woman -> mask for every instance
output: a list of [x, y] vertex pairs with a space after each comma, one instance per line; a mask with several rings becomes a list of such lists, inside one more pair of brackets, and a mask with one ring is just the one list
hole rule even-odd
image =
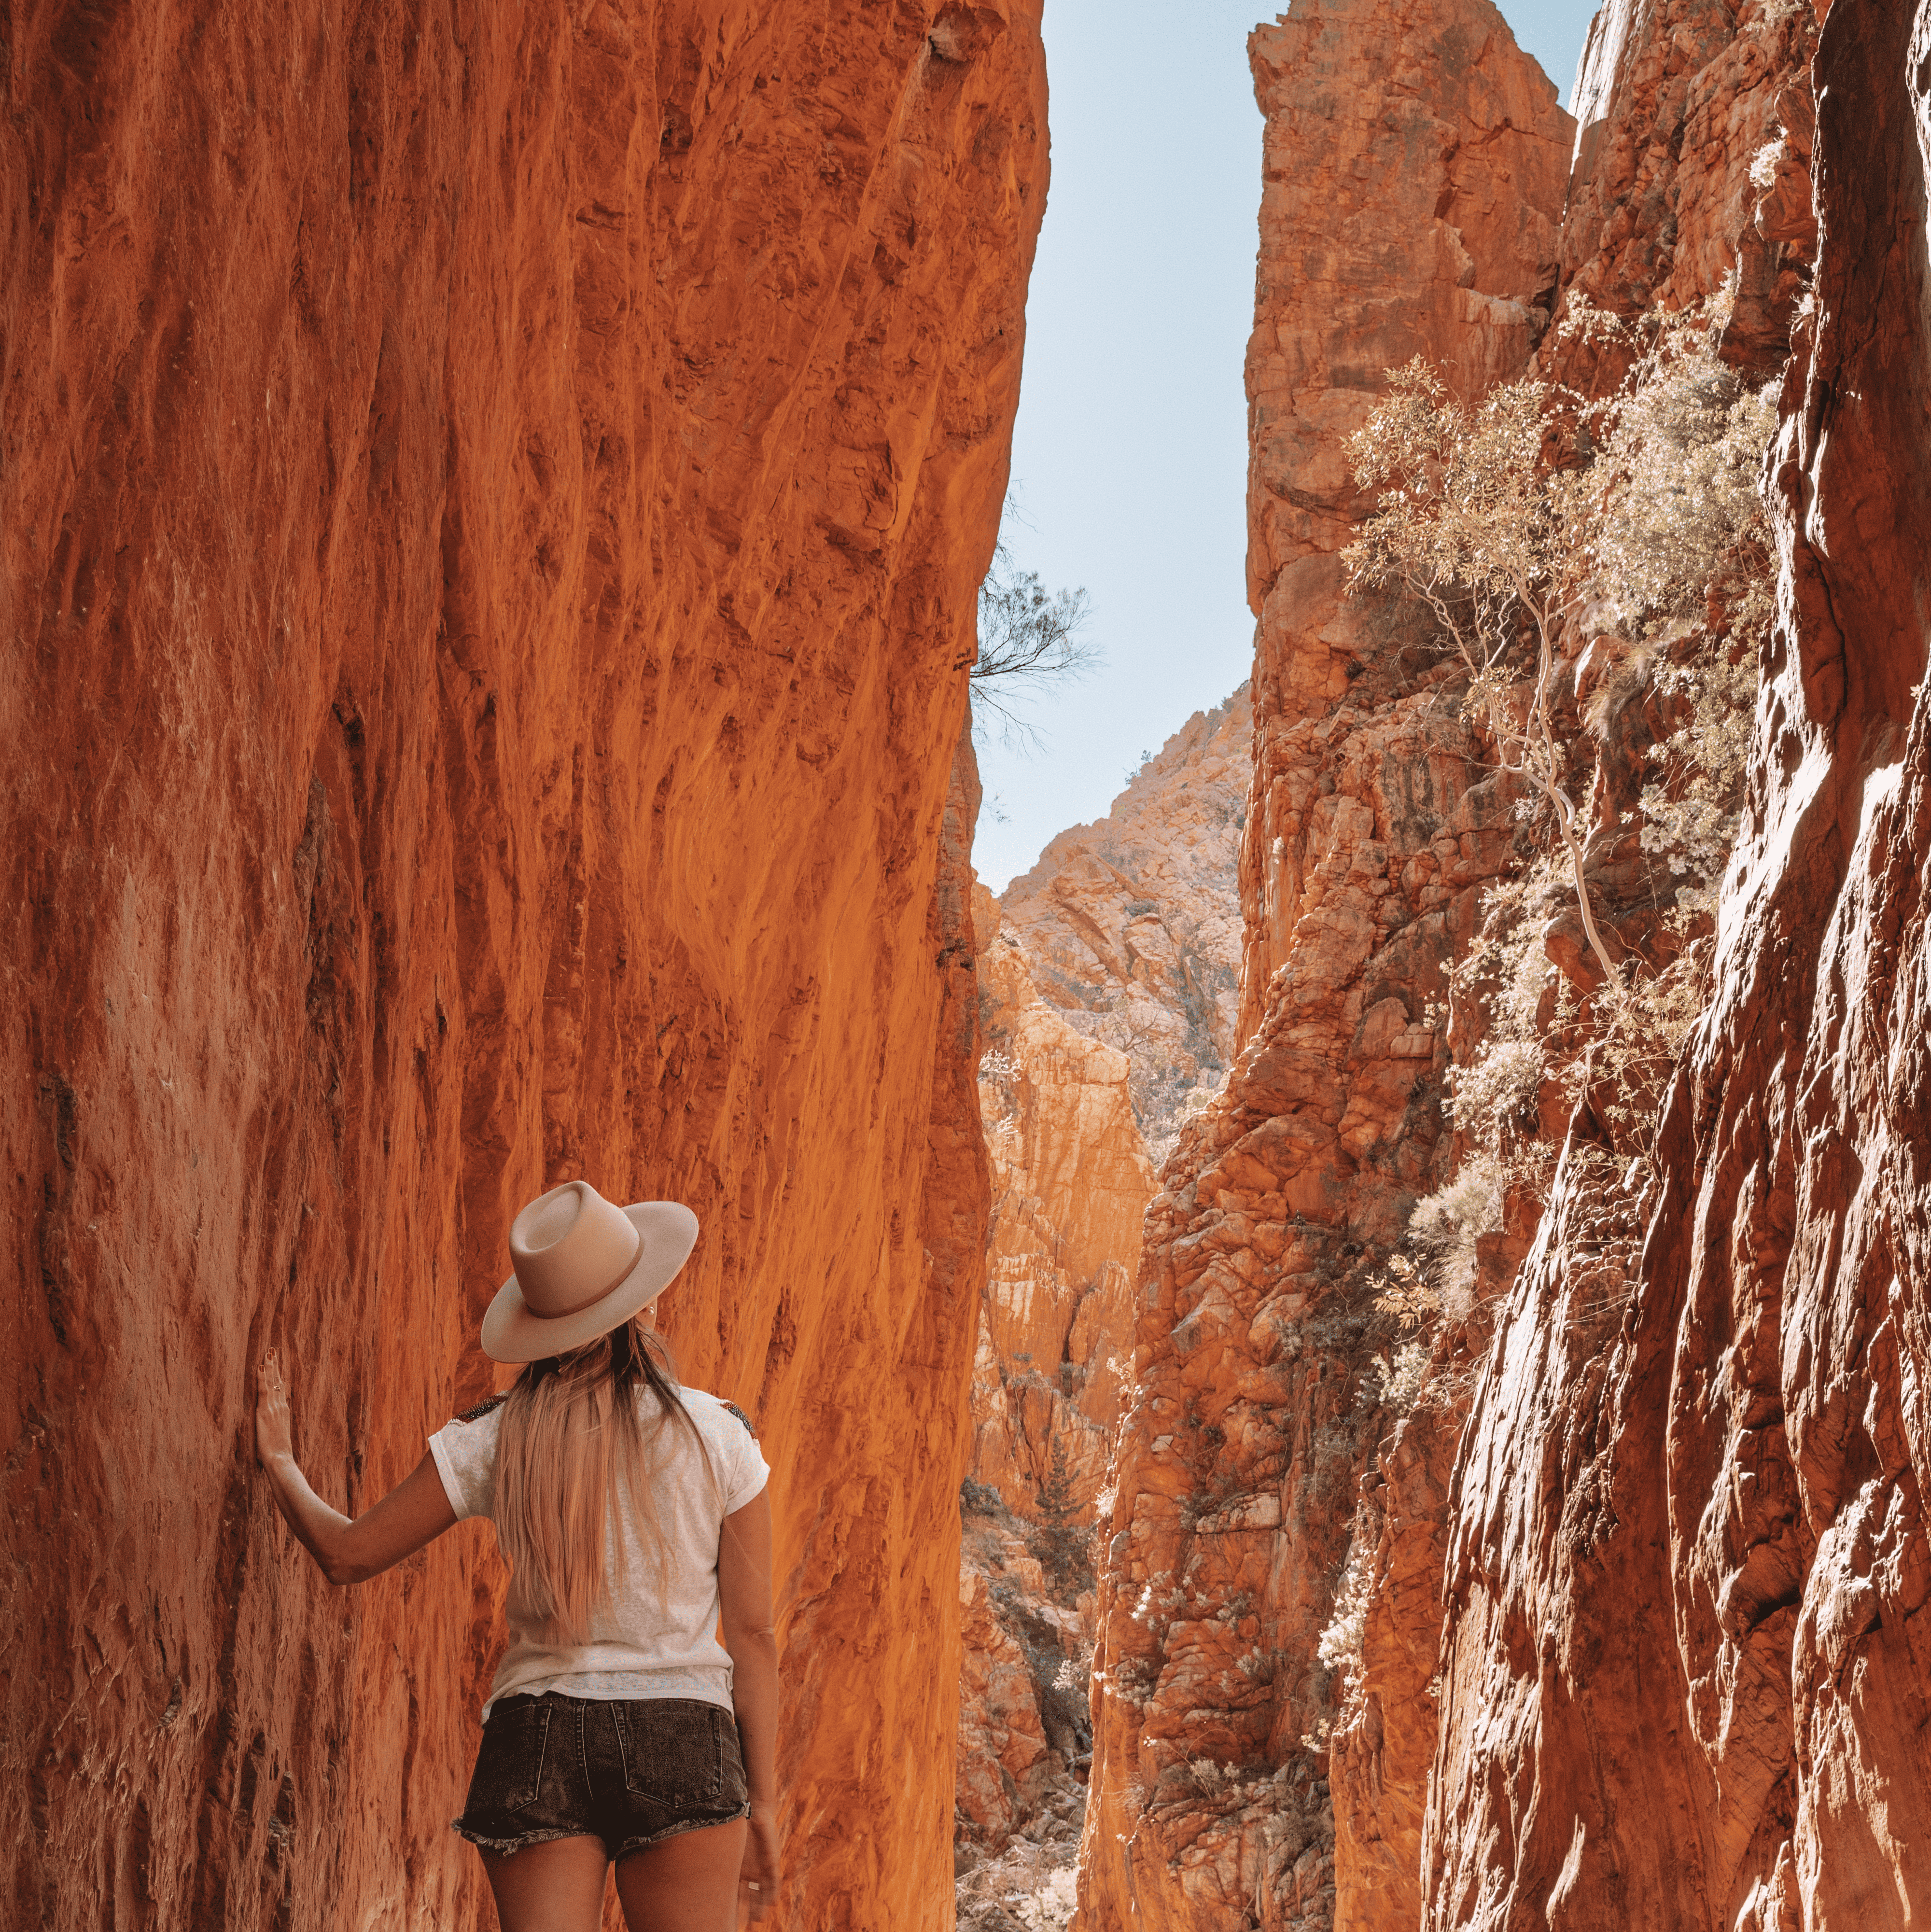
[[580, 1181], [547, 1192], [517, 1215], [509, 1237], [513, 1272], [484, 1317], [481, 1343], [493, 1360], [526, 1365], [508, 1393], [439, 1430], [411, 1476], [352, 1522], [317, 1498], [293, 1458], [287, 1392], [275, 1358], [264, 1362], [257, 1414], [258, 1450], [283, 1516], [332, 1583], [358, 1582], [386, 1570], [466, 1516], [489, 1515], [512, 1569], [506, 1604], [510, 1641], [485, 1706], [483, 1739], [458, 1832], [478, 1846], [505, 1932], [595, 1932], [610, 1864], [630, 1932], [725, 1932], [740, 1905], [759, 1919], [775, 1888], [776, 1652], [770, 1605], [771, 1530], [765, 1462], [739, 1411], [675, 1381], [652, 1311], [695, 1243], [696, 1216], [673, 1202], [616, 1208]]

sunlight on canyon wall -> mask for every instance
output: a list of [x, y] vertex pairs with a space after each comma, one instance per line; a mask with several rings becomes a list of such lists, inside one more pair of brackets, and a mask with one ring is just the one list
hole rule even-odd
[[277, 10], [16, 7], [7, 26], [0, 316], [0, 710], [8, 752], [1, 1138], [11, 1200], [2, 1448], [7, 1512], [0, 1893], [20, 1923], [246, 1927], [478, 1922], [476, 1861], [453, 1836], [497, 1620], [490, 1540], [470, 1526], [356, 1593], [333, 1594], [292, 1548], [253, 1466], [252, 1364], [271, 1345], [297, 1364], [297, 1445], [325, 1496], [361, 1508], [415, 1463], [425, 1435], [490, 1385], [474, 1337], [517, 1204], [559, 1177], [691, 1203], [704, 1232], [664, 1311], [688, 1375], [751, 1412], [775, 1470], [791, 1922], [880, 1928], [949, 1924], [958, 1526], [986, 1213], [967, 855], [976, 791], [962, 740], [976, 587], [995, 541], [1048, 157], [1037, 5], [827, 4]]

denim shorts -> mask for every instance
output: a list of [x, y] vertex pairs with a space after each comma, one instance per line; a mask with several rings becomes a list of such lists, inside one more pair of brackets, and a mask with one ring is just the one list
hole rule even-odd
[[552, 1694], [502, 1697], [491, 1707], [463, 1814], [452, 1828], [473, 1844], [508, 1855], [535, 1844], [580, 1834], [601, 1838], [610, 1861], [680, 1833], [735, 1821], [748, 1815], [748, 1788], [734, 1714], [712, 1702], [688, 1700], [601, 1700]]

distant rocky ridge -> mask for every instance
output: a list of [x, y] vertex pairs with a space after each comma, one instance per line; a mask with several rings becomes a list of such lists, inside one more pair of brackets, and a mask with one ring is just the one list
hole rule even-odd
[[1238, 1014], [1241, 937], [1237, 867], [1252, 759], [1252, 707], [1245, 683], [1219, 706], [1192, 716], [1135, 775], [1104, 819], [1063, 831], [1000, 897], [1000, 910], [1018, 936], [1041, 997], [1077, 1030], [1126, 1053], [1134, 1112], [1157, 1166], [1170, 1151], [1189, 1107], [1218, 1088], [1232, 1054]]
[[973, 1461], [962, 1496], [961, 1617], [964, 1642], [958, 1764], [958, 1924], [972, 1932], [1009, 1932], [1013, 1899], [1070, 1880], [1084, 1815], [1092, 1733], [1085, 1686], [1094, 1633], [1093, 1527], [1098, 1517], [1126, 1379], [1144, 1210], [1155, 1186], [1155, 1166], [1197, 1096], [1219, 1085], [1236, 1015], [1240, 937], [1235, 874], [1252, 734], [1245, 688], [1210, 711], [1197, 714], [1141, 768], [1105, 819], [1061, 833], [1000, 904], [981, 888], [974, 896], [982, 1038], [979, 1094], [993, 1190], [985, 1286], [973, 1384]]

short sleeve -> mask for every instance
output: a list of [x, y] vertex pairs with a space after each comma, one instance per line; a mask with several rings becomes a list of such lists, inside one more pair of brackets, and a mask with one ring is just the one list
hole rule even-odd
[[429, 1438], [429, 1446], [450, 1502], [458, 1520], [492, 1514], [496, 1456], [501, 1408], [494, 1406], [472, 1420], [452, 1420]]
[[726, 1514], [733, 1514], [751, 1502], [765, 1489], [770, 1472], [757, 1440], [735, 1406], [725, 1405], [724, 1431], [728, 1444]]

